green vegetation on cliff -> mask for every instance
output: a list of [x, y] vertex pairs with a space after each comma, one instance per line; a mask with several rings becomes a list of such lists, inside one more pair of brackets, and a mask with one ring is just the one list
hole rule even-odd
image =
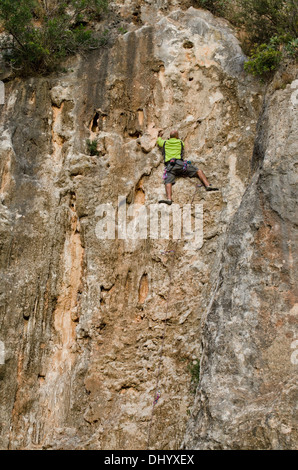
[[298, 57], [298, 41], [297, 37], [298, 29], [298, 5], [296, 0], [195, 0], [195, 5], [210, 10], [213, 14], [227, 18], [233, 24], [241, 29], [243, 33], [242, 45], [245, 51], [249, 55], [249, 59], [245, 65], [245, 69], [252, 74], [265, 77], [277, 68], [283, 58], [288, 58], [293, 59]]
[[85, 27], [91, 20], [99, 20], [102, 14], [107, 8], [108, 0], [1, 0], [0, 7], [0, 20], [2, 28], [7, 34], [2, 40], [0, 45], [6, 61], [16, 73], [25, 75], [30, 74], [42, 74], [57, 70], [63, 59], [78, 51], [98, 47], [101, 41], [95, 38], [93, 32]]
[[[0, 40], [0, 48], [6, 62], [17, 75], [45, 74], [59, 69], [63, 60], [68, 56], [77, 52], [98, 47], [107, 41], [107, 37], [96, 32], [94, 27], [108, 7], [108, 0], [0, 0], [0, 27], [5, 33]], [[244, 69], [253, 74], [263, 77], [269, 76], [279, 65], [283, 59], [297, 59], [298, 53], [298, 11], [297, 0], [193, 0], [192, 5], [210, 10], [213, 14], [226, 18], [239, 29], [244, 51], [249, 57]], [[127, 30], [121, 25], [117, 30], [122, 34]]]

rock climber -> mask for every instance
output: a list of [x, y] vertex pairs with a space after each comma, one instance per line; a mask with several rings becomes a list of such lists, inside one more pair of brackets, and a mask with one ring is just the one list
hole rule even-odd
[[158, 133], [157, 145], [163, 149], [165, 168], [163, 177], [166, 191], [166, 199], [158, 201], [161, 203], [165, 203], [171, 206], [172, 202], [172, 185], [175, 184], [175, 180], [176, 176], [180, 176], [184, 177], [187, 176], [191, 178], [195, 177], [199, 178], [207, 191], [218, 191], [218, 188], [213, 187], [208, 181], [203, 171], [194, 166], [189, 162], [183, 160], [184, 146], [184, 142], [179, 139], [179, 135], [177, 130], [172, 130], [170, 134], [170, 139], [166, 140], [162, 139], [163, 132], [160, 130]]

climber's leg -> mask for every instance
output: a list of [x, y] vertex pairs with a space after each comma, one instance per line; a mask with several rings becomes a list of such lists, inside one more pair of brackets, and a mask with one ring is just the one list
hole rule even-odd
[[164, 203], [170, 205], [172, 204], [172, 187], [175, 183], [176, 172], [175, 168], [176, 167], [171, 165], [167, 165], [166, 170], [164, 176], [164, 181], [166, 193], [166, 199], [163, 199], [158, 202], [160, 203]]
[[170, 200], [172, 200], [172, 183], [167, 183], [165, 186], [167, 199]]
[[166, 183], [165, 186], [166, 191], [166, 195], [167, 199], [164, 200], [160, 200], [159, 203], [165, 203], [171, 205], [172, 203], [172, 183]]
[[197, 176], [204, 185], [207, 191], [218, 191], [218, 188], [213, 187], [208, 181], [203, 171], [199, 169], [197, 172]]
[[197, 172], [197, 176], [204, 185], [205, 187], [209, 187], [210, 184], [209, 183], [203, 171], [199, 169]]

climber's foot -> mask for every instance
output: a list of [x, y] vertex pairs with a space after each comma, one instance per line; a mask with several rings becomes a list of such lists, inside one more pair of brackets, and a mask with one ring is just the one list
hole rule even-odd
[[172, 200], [168, 199], [164, 199], [166, 200], [160, 200], [159, 203], [164, 203], [170, 205], [172, 204]]
[[206, 191], [217, 191], [220, 189], [215, 187], [213, 187], [210, 183], [210, 185], [205, 187]]

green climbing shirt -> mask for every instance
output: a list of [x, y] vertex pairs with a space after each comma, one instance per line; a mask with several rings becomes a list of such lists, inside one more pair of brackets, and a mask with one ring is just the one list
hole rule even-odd
[[167, 162], [172, 159], [180, 159], [181, 157], [181, 141], [183, 145], [184, 148], [184, 141], [183, 143], [180, 139], [172, 138], [171, 138], [165, 141], [160, 136], [157, 140], [157, 144], [159, 147], [163, 147], [164, 143], [165, 142], [166, 142], [165, 147], [165, 162]]

